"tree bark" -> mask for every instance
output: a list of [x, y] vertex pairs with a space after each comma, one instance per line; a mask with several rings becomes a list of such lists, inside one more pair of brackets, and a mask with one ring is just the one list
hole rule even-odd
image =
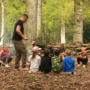
[[78, 42], [76, 41], [83, 42], [83, 0], [74, 0], [74, 5], [75, 3], [74, 10], [74, 20], [75, 18], [74, 25], [74, 31], [73, 38], [73, 42]]
[[37, 37], [40, 37], [41, 33], [41, 23], [42, 11], [42, 0], [38, 0], [37, 13]]
[[4, 33], [4, 0], [1, 0], [2, 13], [2, 17], [1, 18], [2, 22], [1, 33], [1, 39], [0, 46], [3, 45], [4, 35], [3, 37]]
[[36, 39], [37, 35], [37, 5], [38, 1], [36, 0], [27, 0], [26, 5], [26, 13], [29, 17], [25, 25], [25, 33], [26, 35], [29, 40], [28, 39], [27, 44], [31, 45], [30, 44], [31, 40]]
[[64, 11], [64, 7], [62, 7], [61, 18], [61, 43], [66, 43], [65, 34], [65, 20]]
[[65, 24], [62, 24], [61, 27], [61, 43], [66, 43], [65, 38]]

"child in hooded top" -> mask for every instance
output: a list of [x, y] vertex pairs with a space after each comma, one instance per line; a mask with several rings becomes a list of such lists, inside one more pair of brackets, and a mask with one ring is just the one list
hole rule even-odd
[[56, 51], [55, 49], [54, 56], [53, 56], [51, 61], [52, 63], [52, 70], [55, 74], [56, 73], [62, 72], [62, 66], [63, 60], [61, 56], [59, 56], [60, 52], [58, 49]]
[[67, 49], [65, 53], [66, 53], [66, 57], [64, 58], [63, 65], [63, 72], [72, 72], [73, 75], [74, 73], [75, 61], [74, 60], [71, 56], [71, 50]]
[[41, 48], [40, 48], [36, 46], [33, 48], [33, 53], [30, 57], [30, 68], [29, 73], [35, 72], [39, 71], [39, 67], [41, 62], [41, 58], [40, 55], [39, 57], [40, 53]]
[[77, 59], [78, 65], [79, 66], [80, 66], [80, 62], [82, 62], [83, 66], [84, 67], [85, 67], [88, 60], [88, 56], [85, 50], [85, 48], [80, 49], [82, 50], [81, 54], [79, 55]]
[[44, 55], [41, 59], [41, 64], [39, 68], [40, 71], [46, 73], [44, 74], [51, 72], [51, 63], [50, 50], [49, 49], [45, 49], [44, 51]]

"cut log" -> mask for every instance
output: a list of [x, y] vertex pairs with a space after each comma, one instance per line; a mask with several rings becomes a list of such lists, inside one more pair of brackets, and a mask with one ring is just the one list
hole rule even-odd
[[90, 50], [85, 51], [88, 53], [90, 53]]
[[59, 46], [52, 46], [55, 48], [61, 47]]
[[85, 47], [89, 47], [90, 45], [88, 44], [84, 44], [81, 46]]
[[77, 55], [80, 55], [81, 52], [77, 52]]
[[81, 48], [76, 48], [75, 51], [77, 52], [81, 52]]

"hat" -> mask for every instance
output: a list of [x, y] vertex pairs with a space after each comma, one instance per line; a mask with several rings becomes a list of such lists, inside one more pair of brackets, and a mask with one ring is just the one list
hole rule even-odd
[[33, 48], [33, 52], [37, 52], [42, 49], [36, 46]]

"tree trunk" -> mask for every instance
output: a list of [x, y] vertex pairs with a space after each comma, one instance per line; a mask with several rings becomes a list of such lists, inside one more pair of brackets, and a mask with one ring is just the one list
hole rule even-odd
[[29, 40], [28, 39], [27, 44], [31, 45], [30, 44], [31, 40], [36, 39], [37, 35], [37, 2], [38, 4], [37, 0], [27, 0], [26, 7], [26, 13], [29, 17], [25, 25], [25, 33], [27, 37]]
[[65, 34], [65, 20], [64, 11], [64, 7], [62, 7], [61, 16], [61, 43], [66, 43]]
[[61, 43], [66, 43], [65, 38], [65, 24], [62, 24], [61, 27]]
[[83, 42], [83, 0], [74, 0], [74, 5], [75, 3], [74, 10], [75, 10], [74, 13], [74, 20], [75, 18], [74, 25], [74, 31], [73, 38], [73, 42], [78, 42], [76, 41]]
[[0, 46], [4, 44], [3, 43], [4, 37], [3, 38], [4, 32], [4, 0], [1, 0], [2, 12], [2, 19], [1, 17], [2, 21], [1, 34], [1, 39]]
[[42, 0], [38, 0], [37, 13], [37, 37], [40, 37], [41, 33], [41, 21], [42, 13], [41, 15], [42, 11]]

